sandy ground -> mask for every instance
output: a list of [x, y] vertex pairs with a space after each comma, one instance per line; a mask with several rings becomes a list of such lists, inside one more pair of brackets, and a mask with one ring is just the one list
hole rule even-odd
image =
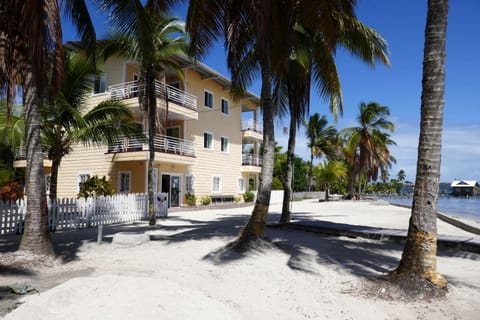
[[[267, 227], [266, 234], [273, 244], [243, 255], [226, 252], [221, 248], [233, 240], [250, 215], [252, 207], [172, 212], [167, 220], [159, 220], [155, 227], [140, 224], [105, 227], [104, 243], [96, 244], [96, 229], [55, 233], [55, 244], [59, 258], [48, 268], [33, 272], [12, 266], [0, 268], [0, 287], [15, 283], [30, 283], [41, 292], [31, 293], [22, 298], [20, 306], [6, 315], [5, 319], [282, 319], [477, 319], [480, 312], [480, 255], [451, 249], [440, 249], [438, 255], [438, 270], [449, 280], [449, 288], [446, 298], [420, 302], [397, 301], [387, 298], [367, 297], [362, 293], [364, 286], [371, 278], [385, 273], [397, 267], [402, 251], [402, 245], [394, 242], [341, 237], [329, 237], [307, 232]], [[363, 201], [345, 201], [326, 203], [305, 200], [293, 204], [294, 219], [315, 219], [352, 224], [407, 229], [410, 210], [398, 207]], [[139, 245], [128, 246], [112, 243], [113, 234], [128, 231], [148, 232], [153, 240]], [[0, 243], [0, 261], [10, 255], [9, 251], [18, 239], [2, 237]], [[470, 235], [454, 227], [439, 221], [439, 233], [450, 235]], [[12, 302], [7, 295], [0, 295], [0, 316], [12, 308]], [[269, 221], [278, 221], [281, 205], [271, 205]]]

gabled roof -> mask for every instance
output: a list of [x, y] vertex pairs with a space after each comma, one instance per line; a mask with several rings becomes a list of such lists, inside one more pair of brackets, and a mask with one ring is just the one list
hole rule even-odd
[[456, 180], [452, 182], [450, 186], [453, 187], [472, 187], [476, 186], [477, 182], [478, 181], [472, 180]]

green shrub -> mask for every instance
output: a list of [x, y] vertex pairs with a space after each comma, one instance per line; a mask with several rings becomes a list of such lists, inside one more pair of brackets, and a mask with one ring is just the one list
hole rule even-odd
[[82, 197], [86, 199], [86, 198], [100, 196], [108, 196], [113, 194], [114, 190], [110, 183], [104, 175], [101, 179], [96, 175], [86, 180], [86, 181], [81, 184], [80, 190], [77, 197], [78, 198]]
[[211, 197], [209, 196], [205, 196], [201, 198], [201, 204], [204, 205], [209, 205], [211, 202]]
[[272, 190], [283, 190], [283, 184], [279, 178], [277, 177], [273, 177], [272, 182]]
[[196, 199], [195, 195], [191, 194], [186, 194], [186, 201], [188, 206], [195, 206], [196, 204]]
[[252, 202], [254, 200], [255, 196], [254, 192], [248, 191], [243, 194], [243, 198], [245, 202]]
[[239, 203], [241, 201], [241, 197], [239, 196], [234, 196], [234, 201], [235, 203]]

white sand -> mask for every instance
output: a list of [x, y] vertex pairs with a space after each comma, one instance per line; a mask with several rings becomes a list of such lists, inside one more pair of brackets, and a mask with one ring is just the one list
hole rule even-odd
[[[18, 276], [16, 280], [24, 280], [34, 284], [50, 277], [85, 270], [89, 272], [86, 276], [71, 279], [47, 291], [25, 297], [25, 303], [7, 315], [5, 319], [290, 319], [477, 319], [480, 312], [480, 255], [454, 250], [439, 250], [438, 269], [449, 281], [449, 291], [445, 300], [413, 303], [367, 298], [359, 294], [365, 279], [395, 269], [401, 255], [402, 246], [391, 242], [340, 237], [327, 237], [307, 232], [268, 228], [265, 233], [276, 245], [247, 255], [223, 254], [220, 249], [234, 238], [247, 220], [252, 207], [172, 213], [167, 220], [159, 221], [156, 229], [148, 232], [156, 239], [134, 247], [88, 242], [79, 247], [74, 261], [58, 265], [36, 277]], [[322, 203], [307, 200], [294, 203], [294, 218], [312, 218], [343, 223], [406, 229], [410, 210], [393, 206], [380, 206], [365, 202], [342, 202]], [[454, 235], [472, 235], [440, 222], [439, 233]], [[272, 205], [269, 220], [278, 221], [281, 205]], [[1, 283], [11, 282], [14, 278], [0, 275]]]

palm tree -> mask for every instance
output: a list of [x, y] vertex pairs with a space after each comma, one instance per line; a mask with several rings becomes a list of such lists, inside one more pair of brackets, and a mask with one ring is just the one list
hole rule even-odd
[[[0, 23], [0, 34], [2, 34], [2, 45], [12, 48], [10, 44], [15, 43], [15, 54], [5, 51], [5, 47], [0, 50], [1, 72], [11, 71], [13, 63], [19, 76], [15, 78], [17, 82], [20, 80], [23, 87], [23, 99], [25, 107], [25, 130], [27, 153], [26, 192], [28, 199], [24, 233], [20, 244], [19, 249], [32, 253], [49, 255], [53, 254], [53, 248], [48, 229], [48, 220], [42, 151], [40, 140], [40, 107], [45, 101], [47, 87], [54, 94], [59, 91], [59, 85], [62, 79], [62, 30], [60, 20], [60, 6], [57, 1], [34, 0], [30, 1], [10, 1], [7, 6], [2, 6], [0, 21], [14, 21], [15, 25]], [[95, 33], [84, 1], [67, 0], [63, 4], [66, 15], [72, 19], [84, 43], [91, 48], [95, 46]], [[3, 86], [5, 77], [0, 77]]]
[[365, 174], [366, 182], [378, 180], [379, 171], [383, 177], [395, 159], [390, 153], [388, 146], [395, 145], [394, 141], [390, 139], [390, 135], [383, 130], [394, 132], [395, 125], [386, 118], [390, 115], [389, 108], [373, 102], [367, 104], [362, 102], [359, 106], [359, 114], [356, 118], [361, 126], [342, 129], [340, 135], [344, 137], [346, 144], [344, 151], [346, 159], [349, 164], [351, 170], [349, 192], [352, 196], [354, 192], [353, 187], [353, 182], [356, 176], [360, 186], [361, 176]]
[[328, 126], [328, 121], [325, 115], [321, 116], [317, 113], [309, 117], [308, 122], [304, 121], [304, 125], [306, 128], [306, 135], [308, 139], [307, 147], [310, 149], [310, 165], [308, 178], [309, 184], [309, 191], [311, 191], [313, 172], [313, 162], [314, 158], [324, 157], [328, 158], [335, 154], [335, 144], [337, 133], [337, 131], [333, 125]]
[[399, 182], [403, 182], [406, 178], [406, 174], [404, 170], [402, 168], [397, 174], [397, 178]]
[[133, 123], [133, 115], [128, 106], [119, 101], [105, 100], [86, 112], [86, 100], [92, 89], [92, 78], [100, 73], [87, 59], [75, 54], [70, 54], [65, 61], [64, 79], [60, 94], [55, 97], [52, 104], [45, 105], [41, 112], [41, 127], [42, 145], [47, 147], [48, 156], [52, 163], [50, 186], [50, 198], [54, 201], [57, 197], [57, 183], [58, 171], [63, 157], [69, 153], [73, 145], [79, 143], [90, 144], [109, 143], [121, 136], [140, 135], [142, 134]]
[[315, 180], [317, 184], [324, 184], [326, 188], [326, 195], [325, 200], [328, 201], [329, 199], [329, 193], [331, 185], [335, 184], [338, 180], [343, 179], [347, 174], [347, 167], [343, 161], [338, 161], [332, 160], [324, 163], [317, 166], [314, 171]]
[[428, 0], [427, 19], [425, 31], [425, 39], [421, 107], [421, 125], [419, 141], [416, 179], [411, 216], [405, 245], [400, 263], [394, 274], [399, 275], [413, 274], [421, 278], [426, 279], [440, 287], [446, 287], [446, 280], [436, 270], [436, 260], [437, 244], [436, 239], [437, 227], [436, 223], [437, 203], [439, 188], [444, 100], [446, 31], [448, 12], [448, 0]]
[[[156, 79], [164, 76], [166, 71], [173, 71], [183, 80], [183, 71], [172, 57], [185, 54], [187, 50], [187, 42], [182, 24], [175, 19], [162, 16], [153, 1], [149, 1], [144, 7], [140, 0], [124, 1], [113, 1], [105, 1], [110, 3], [110, 7], [116, 18], [112, 22], [116, 32], [113, 38], [103, 49], [104, 57], [107, 57], [115, 53], [128, 57], [140, 63], [140, 73], [139, 88], [142, 92], [139, 96], [139, 103], [148, 121], [148, 137], [149, 153], [148, 176], [149, 220], [149, 225], [156, 225], [154, 202], [154, 170], [155, 156], [154, 139], [157, 132], [157, 98]], [[168, 103], [167, 96], [165, 93], [165, 109], [168, 113]]]

